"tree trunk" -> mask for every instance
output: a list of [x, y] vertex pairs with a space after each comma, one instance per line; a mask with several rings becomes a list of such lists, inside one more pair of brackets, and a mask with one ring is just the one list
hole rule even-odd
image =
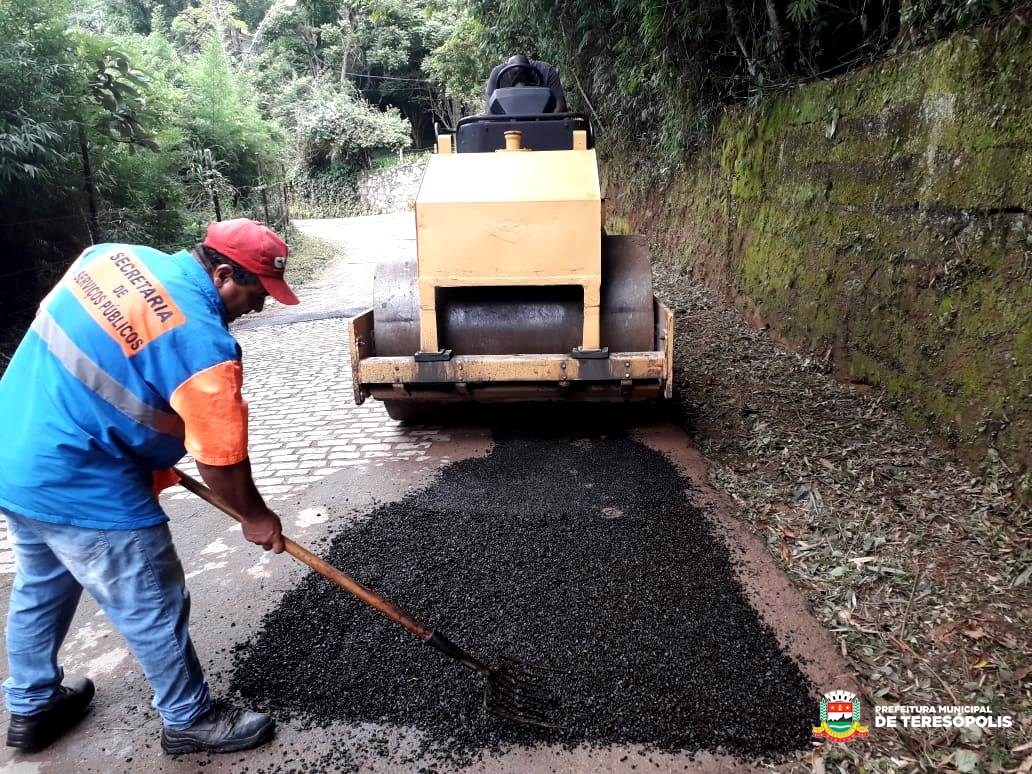
[[283, 201], [283, 228], [286, 229], [290, 224], [289, 194], [289, 190], [285, 165], [280, 164], [281, 186]]
[[309, 59], [309, 65], [311, 74], [313, 78], [318, 79], [320, 75], [321, 71], [320, 63], [317, 52], [317, 34], [315, 30], [307, 24], [302, 24], [298, 31], [300, 37], [306, 48]]
[[746, 45], [737, 22], [731, 0], [725, 0], [725, 8], [730, 28], [742, 54], [746, 62], [750, 75], [755, 76], [757, 72], [757, 68], [755, 62]]
[[262, 202], [264, 215], [264, 224], [270, 225], [270, 217], [267, 194], [263, 163], [260, 155], [256, 157], [259, 178], [260, 194]]
[[211, 198], [216, 221], [222, 221], [220, 202], [214, 177], [214, 166], [212, 153], [210, 149], [205, 149], [203, 153], [203, 164], [205, 172], [205, 178]]
[[780, 71], [783, 65], [784, 35], [779, 16], [773, 0], [765, 0], [766, 10], [770, 25], [772, 39], [771, 52], [772, 57], [776, 65], [776, 70]]
[[78, 125], [78, 136], [83, 168], [84, 190], [86, 194], [88, 206], [88, 225], [90, 232], [91, 243], [96, 244], [100, 239], [100, 233], [96, 194], [89, 150], [89, 144], [84, 124], [80, 121]]

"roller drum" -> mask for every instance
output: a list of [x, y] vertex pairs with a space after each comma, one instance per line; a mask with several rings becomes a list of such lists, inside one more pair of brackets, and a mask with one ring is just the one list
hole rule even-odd
[[[436, 300], [440, 346], [458, 355], [566, 354], [582, 343], [583, 304], [581, 287], [520, 286], [499, 288], [493, 287], [438, 288]], [[648, 248], [643, 236], [603, 236], [600, 325], [602, 344], [612, 352], [651, 351], [655, 349], [652, 277]], [[382, 262], [377, 268], [374, 284], [375, 353], [380, 356], [410, 356], [419, 350], [419, 306], [416, 263], [415, 259]]]
[[451, 349], [455, 355], [566, 354], [581, 343], [583, 323], [582, 293], [579, 287], [465, 287], [438, 289], [437, 300], [439, 338], [443, 347]]
[[387, 260], [378, 264], [374, 276], [374, 351], [377, 356], [412, 356], [419, 348], [419, 307], [416, 259]]
[[603, 239], [601, 303], [600, 315], [601, 341], [612, 352], [635, 352], [655, 350], [655, 316], [650, 256], [646, 239], [641, 235], [617, 236], [604, 235]]

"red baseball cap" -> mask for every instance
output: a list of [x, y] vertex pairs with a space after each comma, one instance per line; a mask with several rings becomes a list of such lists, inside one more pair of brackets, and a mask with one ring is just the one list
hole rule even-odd
[[209, 224], [203, 244], [235, 262], [245, 269], [257, 275], [263, 286], [273, 298], [286, 305], [298, 304], [299, 300], [284, 280], [284, 273], [288, 251], [286, 244], [272, 229], [254, 220], [239, 218]]

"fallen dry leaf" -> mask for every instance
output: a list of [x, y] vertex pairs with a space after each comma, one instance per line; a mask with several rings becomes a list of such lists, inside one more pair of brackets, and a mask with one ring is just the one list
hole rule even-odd
[[[1011, 679], [1016, 682], [1020, 682], [1026, 678], [1030, 674], [1032, 674], [1032, 666], [1027, 666], [1013, 672]], [[1032, 750], [1032, 741], [1026, 747]]]
[[791, 557], [791, 553], [786, 543], [782, 540], [779, 544], [779, 552], [783, 561], [789, 565]]
[[938, 642], [943, 642], [958, 628], [959, 624], [955, 622], [948, 622], [934, 627], [929, 633], [929, 636], [934, 640]]
[[[802, 590], [819, 621], [835, 631], [842, 654], [858, 666], [858, 678], [872, 685], [873, 700], [912, 704], [977, 703], [981, 696], [991, 696], [1004, 707], [1024, 707], [1028, 670], [1009, 672], [1003, 664], [1023, 667], [1032, 648], [1032, 608], [1028, 601], [1028, 534], [1032, 533], [1032, 513], [1016, 501], [1017, 477], [993, 457], [977, 472], [964, 465], [936, 438], [907, 424], [892, 405], [893, 397], [875, 388], [840, 383], [820, 369], [813, 353], [785, 351], [766, 330], [749, 328], [734, 306], [683, 273], [684, 264], [661, 259], [653, 265], [655, 291], [675, 312], [675, 374], [684, 416], [699, 450], [710, 460], [709, 479], [736, 503], [745, 522], [762, 513], [762, 532], [789, 577]], [[897, 733], [873, 734], [855, 750], [839, 750], [825, 758], [829, 771], [846, 772], [863, 766], [873, 771], [937, 772], [948, 766], [957, 741], [954, 734], [899, 729]], [[1014, 739], [992, 734], [975, 751], [981, 762], [999, 761]], [[974, 655], [957, 646], [957, 636], [978, 648]], [[763, 417], [762, 434], [756, 417], [739, 413], [744, 405]], [[971, 756], [961, 752], [961, 763], [971, 765]]]

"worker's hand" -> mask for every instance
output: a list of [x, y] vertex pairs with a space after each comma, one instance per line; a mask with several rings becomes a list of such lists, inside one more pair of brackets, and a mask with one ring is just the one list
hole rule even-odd
[[266, 550], [271, 550], [276, 554], [284, 552], [284, 545], [281, 522], [277, 514], [267, 508], [265, 511], [248, 517], [242, 524], [243, 535], [248, 541], [261, 546]]

